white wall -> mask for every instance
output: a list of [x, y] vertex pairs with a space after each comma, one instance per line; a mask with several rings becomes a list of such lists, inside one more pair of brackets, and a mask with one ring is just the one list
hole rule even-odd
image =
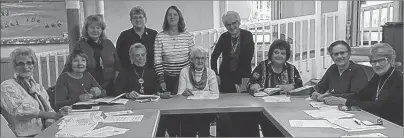
[[[282, 19], [308, 15], [313, 15], [315, 12], [315, 1], [282, 1], [281, 6], [281, 17]], [[322, 13], [333, 12], [337, 11], [338, 9], [338, 1], [321, 1], [322, 5]]]
[[[158, 32], [162, 31], [162, 25], [165, 12], [170, 5], [176, 5], [181, 11], [184, 17], [186, 25], [187, 30], [191, 32], [192, 31], [209, 29], [213, 28], [213, 1], [139, 1], [135, 0], [131, 1], [127, 0], [104, 0], [105, 4], [105, 21], [107, 25], [106, 32], [109, 39], [115, 44], [117, 39], [119, 35], [122, 31], [132, 27], [129, 18], [129, 12], [131, 8], [137, 5], [141, 6], [145, 9], [147, 17], [147, 21], [146, 26], [153, 29], [157, 30]], [[94, 9], [89, 11], [95, 11]], [[96, 8], [94, 7], [88, 7], [91, 8]]]

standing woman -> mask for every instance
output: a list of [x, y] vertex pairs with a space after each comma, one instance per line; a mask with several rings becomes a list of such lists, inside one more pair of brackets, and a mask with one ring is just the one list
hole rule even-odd
[[106, 91], [108, 96], [114, 96], [114, 81], [117, 75], [120, 68], [120, 62], [114, 45], [106, 36], [104, 31], [106, 27], [105, 23], [101, 14], [97, 14], [95, 15], [91, 15], [86, 18], [83, 26], [82, 33], [82, 38], [79, 40], [73, 50], [77, 50], [79, 49], [84, 51], [88, 57], [87, 65], [87, 70], [95, 79]]
[[[194, 45], [194, 36], [190, 33], [185, 30], [185, 24], [183, 16], [180, 10], [175, 6], [170, 6], [167, 10], [164, 18], [163, 27], [163, 31], [157, 34], [155, 41], [154, 49], [155, 53], [154, 57], [155, 59], [155, 70], [157, 74], [157, 79], [163, 92], [170, 92], [172, 96], [177, 94], [178, 85], [179, 79], [179, 75], [182, 68], [189, 66], [190, 62], [189, 53], [191, 49]], [[179, 118], [175, 118], [175, 116], [166, 116], [169, 117], [167, 126], [167, 130], [170, 136], [178, 136], [179, 132]], [[162, 127], [161, 131], [157, 132], [159, 137], [160, 135], [164, 136], [166, 126], [165, 128], [164, 121], [160, 122], [164, 125], [158, 125]], [[166, 93], [162, 96], [165, 97], [170, 94]]]
[[93, 98], [97, 98], [102, 97], [106, 95], [106, 91], [99, 85], [91, 74], [86, 71], [87, 67], [87, 63], [88, 57], [83, 50], [75, 50], [71, 53], [67, 63], [67, 72], [62, 73], [58, 78], [56, 84], [55, 88], [56, 96], [56, 107], [57, 109], [63, 106], [69, 106], [77, 102], [82, 101], [87, 101]]
[[34, 51], [28, 48], [16, 48], [10, 55], [11, 60], [17, 77], [6, 80], [1, 83], [1, 113], [5, 118], [9, 124], [11, 130], [19, 137], [33, 137], [60, 118], [69, 113], [70, 107], [64, 107], [57, 113], [53, 110], [50, 104], [48, 95], [44, 87], [37, 83], [33, 78], [33, 74], [37, 61]]

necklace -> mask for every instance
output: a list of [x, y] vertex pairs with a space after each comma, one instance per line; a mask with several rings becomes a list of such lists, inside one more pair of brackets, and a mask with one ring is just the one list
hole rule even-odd
[[133, 67], [135, 73], [138, 78], [139, 78], [138, 81], [141, 86], [140, 91], [140, 93], [144, 93], [144, 89], [143, 84], [144, 82], [143, 77], [144, 73], [144, 69], [142, 69], [142, 75], [140, 78], [135, 68]]
[[233, 54], [235, 52], [237, 47], [239, 43], [240, 36], [237, 36], [237, 39], [235, 44], [233, 44], [233, 38], [231, 38], [232, 52]]
[[395, 69], [394, 67], [390, 74], [387, 78], [383, 83], [381, 87], [379, 89], [380, 83], [380, 79], [379, 81], [377, 89], [377, 92], [375, 100], [379, 100], [378, 99], [379, 94], [387, 81], [392, 75]]

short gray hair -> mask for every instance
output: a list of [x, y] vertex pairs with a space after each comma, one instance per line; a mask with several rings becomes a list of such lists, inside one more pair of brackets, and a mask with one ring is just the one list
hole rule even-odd
[[195, 56], [196, 52], [199, 52], [203, 54], [201, 55], [207, 56], [208, 55], [208, 51], [204, 48], [200, 46], [194, 46], [191, 50], [189, 54], [190, 58], [193, 58]]
[[[144, 49], [146, 52], [146, 47], [141, 43], [136, 43], [132, 45], [131, 45], [129, 49], [129, 56], [131, 60], [133, 58], [133, 54], [136, 48], [137, 49]], [[146, 53], [147, 55], [147, 52]]]
[[10, 57], [14, 67], [16, 67], [17, 63], [16, 62], [16, 58], [19, 56], [29, 56], [32, 60], [32, 61], [35, 65], [37, 62], [37, 58], [35, 53], [32, 49], [24, 47], [20, 47], [18, 48], [17, 48], [10, 53]]
[[133, 7], [130, 11], [129, 15], [130, 17], [130, 21], [132, 17], [132, 16], [138, 14], [142, 14], [144, 17], [145, 18], [147, 19], [146, 14], [143, 8], [144, 7], [138, 6]]
[[385, 57], [389, 59], [390, 61], [394, 62], [396, 57], [396, 53], [392, 46], [387, 43], [378, 43], [374, 45], [371, 48], [369, 58], [370, 58], [375, 55]]
[[240, 17], [238, 13], [234, 11], [227, 11], [222, 17], [222, 22], [224, 25], [225, 21], [226, 21], [230, 18], [235, 18], [239, 21], [240, 21]]

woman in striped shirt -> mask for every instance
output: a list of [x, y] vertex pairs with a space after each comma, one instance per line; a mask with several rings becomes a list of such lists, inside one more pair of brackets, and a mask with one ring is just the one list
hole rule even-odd
[[[157, 34], [155, 41], [154, 52], [155, 62], [154, 66], [157, 74], [157, 79], [160, 85], [162, 92], [171, 92], [162, 95], [162, 97], [166, 97], [169, 95], [176, 95], [178, 87], [179, 75], [182, 68], [188, 67], [190, 63], [189, 54], [188, 54], [194, 45], [193, 35], [185, 30], [185, 24], [184, 19], [180, 10], [175, 6], [170, 6], [167, 10], [165, 16], [163, 24], [163, 31]], [[177, 119], [171, 118], [171, 116], [166, 116], [169, 117], [167, 126], [169, 135], [174, 137], [178, 135], [179, 131], [179, 118]], [[160, 132], [163, 137], [165, 130], [165, 125], [159, 125], [162, 127]]]

